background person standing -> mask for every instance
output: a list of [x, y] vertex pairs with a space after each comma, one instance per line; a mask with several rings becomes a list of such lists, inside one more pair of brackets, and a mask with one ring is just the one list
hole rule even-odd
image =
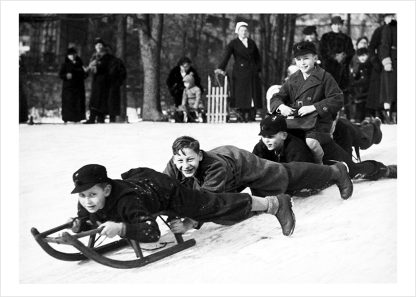
[[222, 60], [215, 72], [217, 74], [221, 74], [225, 75], [225, 69], [232, 54], [234, 57], [234, 62], [231, 80], [231, 107], [237, 108], [242, 115], [245, 122], [251, 121], [255, 119], [256, 108], [262, 108], [261, 86], [259, 74], [261, 71], [261, 58], [258, 49], [253, 39], [249, 39], [248, 24], [244, 22], [238, 22], [236, 25], [235, 31], [238, 35], [238, 37], [232, 40], [227, 46]]
[[74, 122], [78, 122], [85, 119], [85, 90], [84, 81], [88, 74], [84, 71], [82, 59], [78, 57], [76, 49], [72, 47], [67, 50], [64, 63], [61, 66], [59, 73], [59, 77], [63, 80], [62, 91], [62, 119], [65, 123], [69, 121]]

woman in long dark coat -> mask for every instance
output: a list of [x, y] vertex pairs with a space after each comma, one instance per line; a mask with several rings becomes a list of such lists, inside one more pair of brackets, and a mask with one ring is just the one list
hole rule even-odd
[[225, 75], [225, 69], [232, 54], [234, 57], [234, 62], [231, 80], [231, 107], [235, 107], [243, 114], [245, 121], [254, 120], [256, 108], [262, 108], [261, 86], [259, 74], [261, 71], [261, 59], [258, 48], [253, 40], [248, 37], [247, 23], [243, 22], [237, 22], [235, 33], [237, 33], [238, 37], [234, 39], [227, 45], [224, 56], [215, 73], [220, 73]]
[[84, 70], [81, 58], [77, 56], [77, 51], [73, 48], [68, 48], [67, 54], [59, 72], [59, 77], [63, 80], [62, 93], [62, 118], [65, 123], [69, 121], [74, 122], [78, 122], [85, 119], [85, 91], [84, 80], [87, 76], [87, 74]]

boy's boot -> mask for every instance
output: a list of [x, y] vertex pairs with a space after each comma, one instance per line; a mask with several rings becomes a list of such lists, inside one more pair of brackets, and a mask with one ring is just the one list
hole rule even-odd
[[339, 189], [342, 199], [346, 199], [350, 198], [353, 192], [353, 185], [350, 178], [348, 173], [348, 169], [347, 165], [343, 162], [338, 162], [335, 164], [330, 166], [333, 171], [333, 176], [332, 180], [335, 182]]
[[397, 165], [388, 165], [387, 167], [387, 171], [385, 177], [390, 178], [397, 178]]
[[282, 232], [285, 236], [289, 236], [293, 233], [295, 226], [296, 221], [294, 213], [292, 209], [292, 201], [291, 197], [287, 194], [280, 194], [276, 196], [267, 196], [266, 198], [268, 201], [268, 206], [267, 213], [272, 214], [276, 216], [282, 228]]
[[375, 119], [371, 121], [371, 125], [372, 123], [374, 127], [373, 142], [374, 144], [378, 144], [381, 142], [382, 138], [382, 132], [380, 128], [382, 122], [380, 118], [376, 117], [377, 118], [373, 118]]

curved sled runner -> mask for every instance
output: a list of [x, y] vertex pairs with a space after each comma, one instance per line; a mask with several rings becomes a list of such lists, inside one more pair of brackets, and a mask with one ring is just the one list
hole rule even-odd
[[[57, 259], [65, 261], [79, 261], [89, 259], [110, 267], [124, 269], [140, 267], [159, 260], [195, 245], [196, 243], [194, 239], [183, 241], [181, 234], [175, 234], [177, 243], [173, 246], [160, 250], [144, 257], [138, 241], [123, 239], [103, 245], [104, 246], [94, 247], [96, 233], [100, 233], [101, 229], [95, 229], [75, 234], [71, 234], [67, 232], [63, 232], [61, 236], [55, 237], [49, 237], [49, 235], [64, 229], [70, 228], [73, 222], [69, 222], [41, 233], [36, 228], [32, 228], [31, 232], [37, 242], [46, 253]], [[112, 259], [103, 255], [105, 253], [119, 249], [129, 245], [132, 246], [137, 258], [133, 260], [118, 260]], [[79, 251], [79, 253], [68, 253], [59, 251], [53, 248], [50, 243], [71, 245]], [[79, 238], [90, 236], [88, 246], [81, 242]]]

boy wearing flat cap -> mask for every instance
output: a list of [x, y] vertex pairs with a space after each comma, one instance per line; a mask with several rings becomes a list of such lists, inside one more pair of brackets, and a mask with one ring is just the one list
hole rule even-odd
[[[288, 130], [285, 118], [280, 115], [272, 114], [263, 119], [260, 125], [261, 129], [259, 134], [261, 137], [260, 141], [254, 146], [253, 153], [257, 156], [272, 161], [281, 163], [294, 162], [313, 162], [313, 157], [311, 152], [308, 148], [304, 141], [292, 134], [292, 130]], [[322, 146], [324, 153], [325, 151], [323, 162], [328, 165], [332, 164], [336, 161], [343, 162], [348, 165], [350, 178], [358, 178], [372, 180], [376, 180], [380, 178], [397, 178], [397, 165], [389, 165], [387, 166], [380, 162], [373, 160], [368, 160], [361, 162], [353, 162], [351, 153], [350, 155], [332, 139]]]
[[[106, 167], [98, 164], [90, 164], [82, 167], [73, 174], [74, 187], [72, 194], [78, 194], [78, 218], [73, 221], [73, 232], [81, 232], [95, 226], [102, 227], [101, 234], [111, 238], [117, 235], [141, 242], [154, 242], [159, 239], [160, 233], [156, 219], [157, 215], [163, 212], [174, 216], [190, 218], [181, 223], [190, 227], [197, 227], [193, 222], [212, 222], [228, 225], [236, 223], [248, 218], [255, 214], [263, 213], [272, 214], [278, 219], [284, 235], [288, 236], [293, 233], [295, 226], [295, 218], [290, 197], [284, 194], [275, 196], [261, 197], [252, 196], [246, 193], [213, 193], [199, 191], [187, 188], [174, 179], [148, 168], [137, 168], [129, 170], [121, 175], [122, 179], [111, 179], [107, 177]], [[179, 233], [184, 232], [173, 225], [172, 231]]]
[[278, 111], [285, 117], [292, 116], [298, 116], [303, 117], [312, 114], [316, 114], [317, 120], [314, 127], [305, 131], [305, 137], [306, 143], [313, 153], [314, 162], [318, 164], [322, 164], [323, 152], [321, 144], [327, 142], [331, 139], [330, 135], [334, 119], [336, 118], [338, 111], [343, 107], [343, 93], [334, 79], [328, 72], [316, 65], [317, 55], [314, 45], [306, 40], [293, 45], [293, 54], [299, 70], [295, 73], [284, 83], [279, 92], [273, 95], [270, 104], [271, 113]]

